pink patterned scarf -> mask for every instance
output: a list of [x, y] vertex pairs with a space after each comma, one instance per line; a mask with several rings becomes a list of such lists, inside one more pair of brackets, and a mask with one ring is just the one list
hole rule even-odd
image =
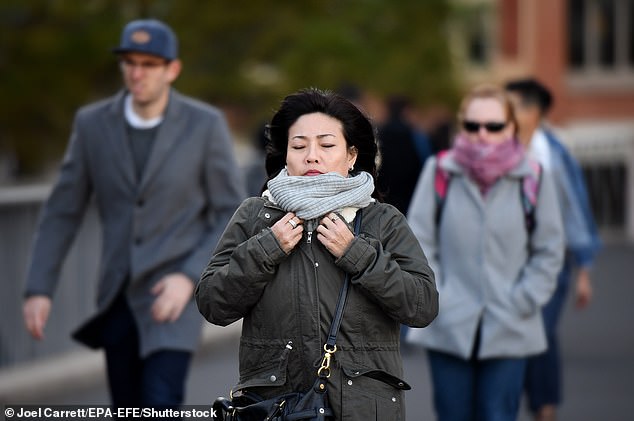
[[501, 143], [496, 144], [476, 143], [469, 141], [465, 136], [458, 136], [455, 141], [452, 151], [455, 159], [457, 163], [465, 168], [468, 173], [480, 188], [481, 193], [485, 195], [493, 184], [501, 177], [505, 175], [519, 163], [524, 156], [524, 148], [516, 139], [511, 138]]

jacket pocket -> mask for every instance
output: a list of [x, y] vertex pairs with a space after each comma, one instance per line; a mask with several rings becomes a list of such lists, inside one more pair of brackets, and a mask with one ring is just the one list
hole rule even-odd
[[399, 421], [404, 419], [404, 410], [403, 391], [411, 388], [407, 383], [384, 371], [376, 369], [353, 369], [342, 367], [342, 418], [368, 421], [373, 420], [390, 420]]
[[288, 357], [293, 348], [292, 341], [288, 342], [281, 352], [272, 352], [272, 356], [267, 359], [261, 359], [258, 365], [244, 368], [240, 373], [240, 381], [232, 390], [234, 393], [238, 391], [243, 391], [248, 388], [278, 387], [286, 384], [287, 378]]

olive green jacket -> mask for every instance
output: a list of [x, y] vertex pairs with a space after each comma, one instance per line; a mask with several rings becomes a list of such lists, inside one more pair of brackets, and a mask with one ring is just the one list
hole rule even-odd
[[336, 260], [319, 241], [308, 233], [288, 256], [281, 249], [270, 227], [286, 213], [263, 198], [251, 198], [244, 201], [228, 225], [219, 244], [196, 289], [198, 308], [207, 320], [218, 325], [227, 325], [244, 317], [239, 357], [240, 379], [234, 391], [247, 389], [267, 397], [287, 392], [307, 390], [314, 382], [328, 332], [346, 271], [351, 275], [351, 286], [338, 338], [332, 374], [329, 380], [328, 395], [337, 419], [372, 420], [405, 420], [402, 391], [410, 388], [402, 379], [402, 363], [399, 351], [400, 323], [423, 328], [434, 319], [438, 311], [438, 298], [433, 273], [417, 240], [411, 231], [404, 216], [390, 205], [374, 203], [363, 209], [360, 232], [342, 257]]

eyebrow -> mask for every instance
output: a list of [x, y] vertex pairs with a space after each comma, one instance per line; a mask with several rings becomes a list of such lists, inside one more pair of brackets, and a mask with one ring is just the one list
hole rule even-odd
[[[319, 140], [320, 139], [331, 136], [332, 137], [336, 137], [334, 134], [330, 133], [323, 133], [325, 134], [320, 134], [316, 136]], [[292, 137], [291, 140], [296, 139], [302, 140], [308, 138], [306, 137], [308, 136], [299, 134]]]

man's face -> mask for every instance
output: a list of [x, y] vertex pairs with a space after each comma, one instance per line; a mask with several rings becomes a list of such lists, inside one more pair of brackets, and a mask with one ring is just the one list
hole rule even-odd
[[541, 119], [541, 114], [539, 106], [533, 102], [527, 101], [518, 94], [510, 91], [509, 95], [514, 106], [515, 115], [519, 128], [520, 132], [531, 133], [540, 125]]
[[124, 82], [132, 97], [134, 102], [138, 105], [145, 106], [149, 105], [161, 99], [168, 93], [170, 85], [176, 78], [180, 71], [180, 63], [178, 60], [168, 61], [160, 57], [147, 54], [130, 52], [120, 55], [120, 65], [123, 76]]

